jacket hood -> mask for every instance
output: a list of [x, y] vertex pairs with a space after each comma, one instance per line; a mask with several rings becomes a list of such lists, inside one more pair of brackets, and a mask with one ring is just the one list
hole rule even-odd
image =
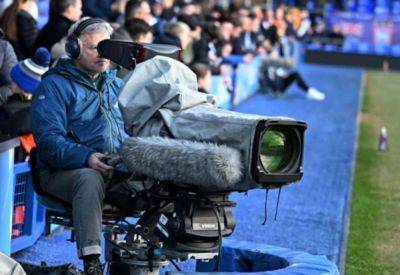
[[[73, 64], [73, 60], [68, 58], [64, 58], [58, 60], [56, 65], [46, 72], [42, 77], [42, 79], [50, 75], [56, 74], [61, 75], [67, 75], [71, 78], [78, 82], [82, 82], [94, 88], [93, 81], [89, 74], [79, 69]], [[116, 70], [107, 70], [102, 73], [102, 75], [106, 83], [109, 83], [115, 80]]]

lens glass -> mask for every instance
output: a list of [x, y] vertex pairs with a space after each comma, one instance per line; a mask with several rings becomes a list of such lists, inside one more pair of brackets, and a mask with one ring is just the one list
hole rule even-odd
[[286, 168], [289, 164], [292, 152], [292, 147], [288, 139], [284, 133], [280, 131], [276, 130], [267, 130], [264, 134], [262, 139], [262, 143], [260, 152], [260, 156], [261, 162], [264, 168], [267, 172], [272, 173], [280, 172]]

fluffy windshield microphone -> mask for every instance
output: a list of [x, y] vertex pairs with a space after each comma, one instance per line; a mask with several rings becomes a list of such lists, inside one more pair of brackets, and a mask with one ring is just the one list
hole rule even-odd
[[243, 167], [238, 150], [222, 145], [218, 145], [211, 143], [188, 141], [190, 140], [180, 140], [158, 137], [133, 137], [124, 141], [119, 152], [124, 163], [130, 171], [137, 175], [142, 175], [162, 181], [172, 181], [174, 184], [186, 187], [193, 187], [200, 191], [209, 192], [235, 190], [235, 184], [241, 180]]

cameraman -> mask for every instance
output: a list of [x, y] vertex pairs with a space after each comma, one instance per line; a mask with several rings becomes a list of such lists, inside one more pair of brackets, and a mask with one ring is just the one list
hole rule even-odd
[[121, 84], [121, 80], [115, 76], [115, 71], [109, 70], [110, 61], [100, 57], [97, 48], [98, 42], [110, 38], [113, 29], [108, 23], [100, 19], [85, 17], [73, 24], [69, 31], [65, 50], [71, 59], [60, 59], [56, 65], [44, 75], [41, 83], [33, 97], [32, 108], [32, 127], [39, 154], [39, 163], [40, 183], [45, 191], [67, 202], [72, 203], [72, 214], [77, 240], [78, 256], [84, 260], [85, 274], [102, 274], [102, 268], [99, 259], [101, 253], [100, 240], [103, 201], [109, 176], [113, 168], [102, 161], [105, 153], [117, 152], [121, 143], [127, 136], [117, 102]]

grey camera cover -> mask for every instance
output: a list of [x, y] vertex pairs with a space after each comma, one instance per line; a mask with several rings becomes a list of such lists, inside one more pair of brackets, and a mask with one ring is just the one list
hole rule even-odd
[[[272, 119], [264, 116], [253, 115], [218, 109], [213, 95], [198, 93], [196, 77], [192, 71], [182, 63], [167, 57], [157, 56], [138, 65], [133, 73], [128, 77], [119, 97], [119, 104], [128, 133], [132, 136], [158, 136], [163, 125], [168, 129], [173, 138], [212, 142], [218, 144], [223, 144], [236, 149], [240, 151], [244, 169], [243, 180], [235, 186], [237, 190], [247, 190], [259, 187], [250, 175], [251, 154], [253, 149], [253, 143], [255, 130], [259, 121]], [[281, 118], [273, 117], [274, 121]]]

